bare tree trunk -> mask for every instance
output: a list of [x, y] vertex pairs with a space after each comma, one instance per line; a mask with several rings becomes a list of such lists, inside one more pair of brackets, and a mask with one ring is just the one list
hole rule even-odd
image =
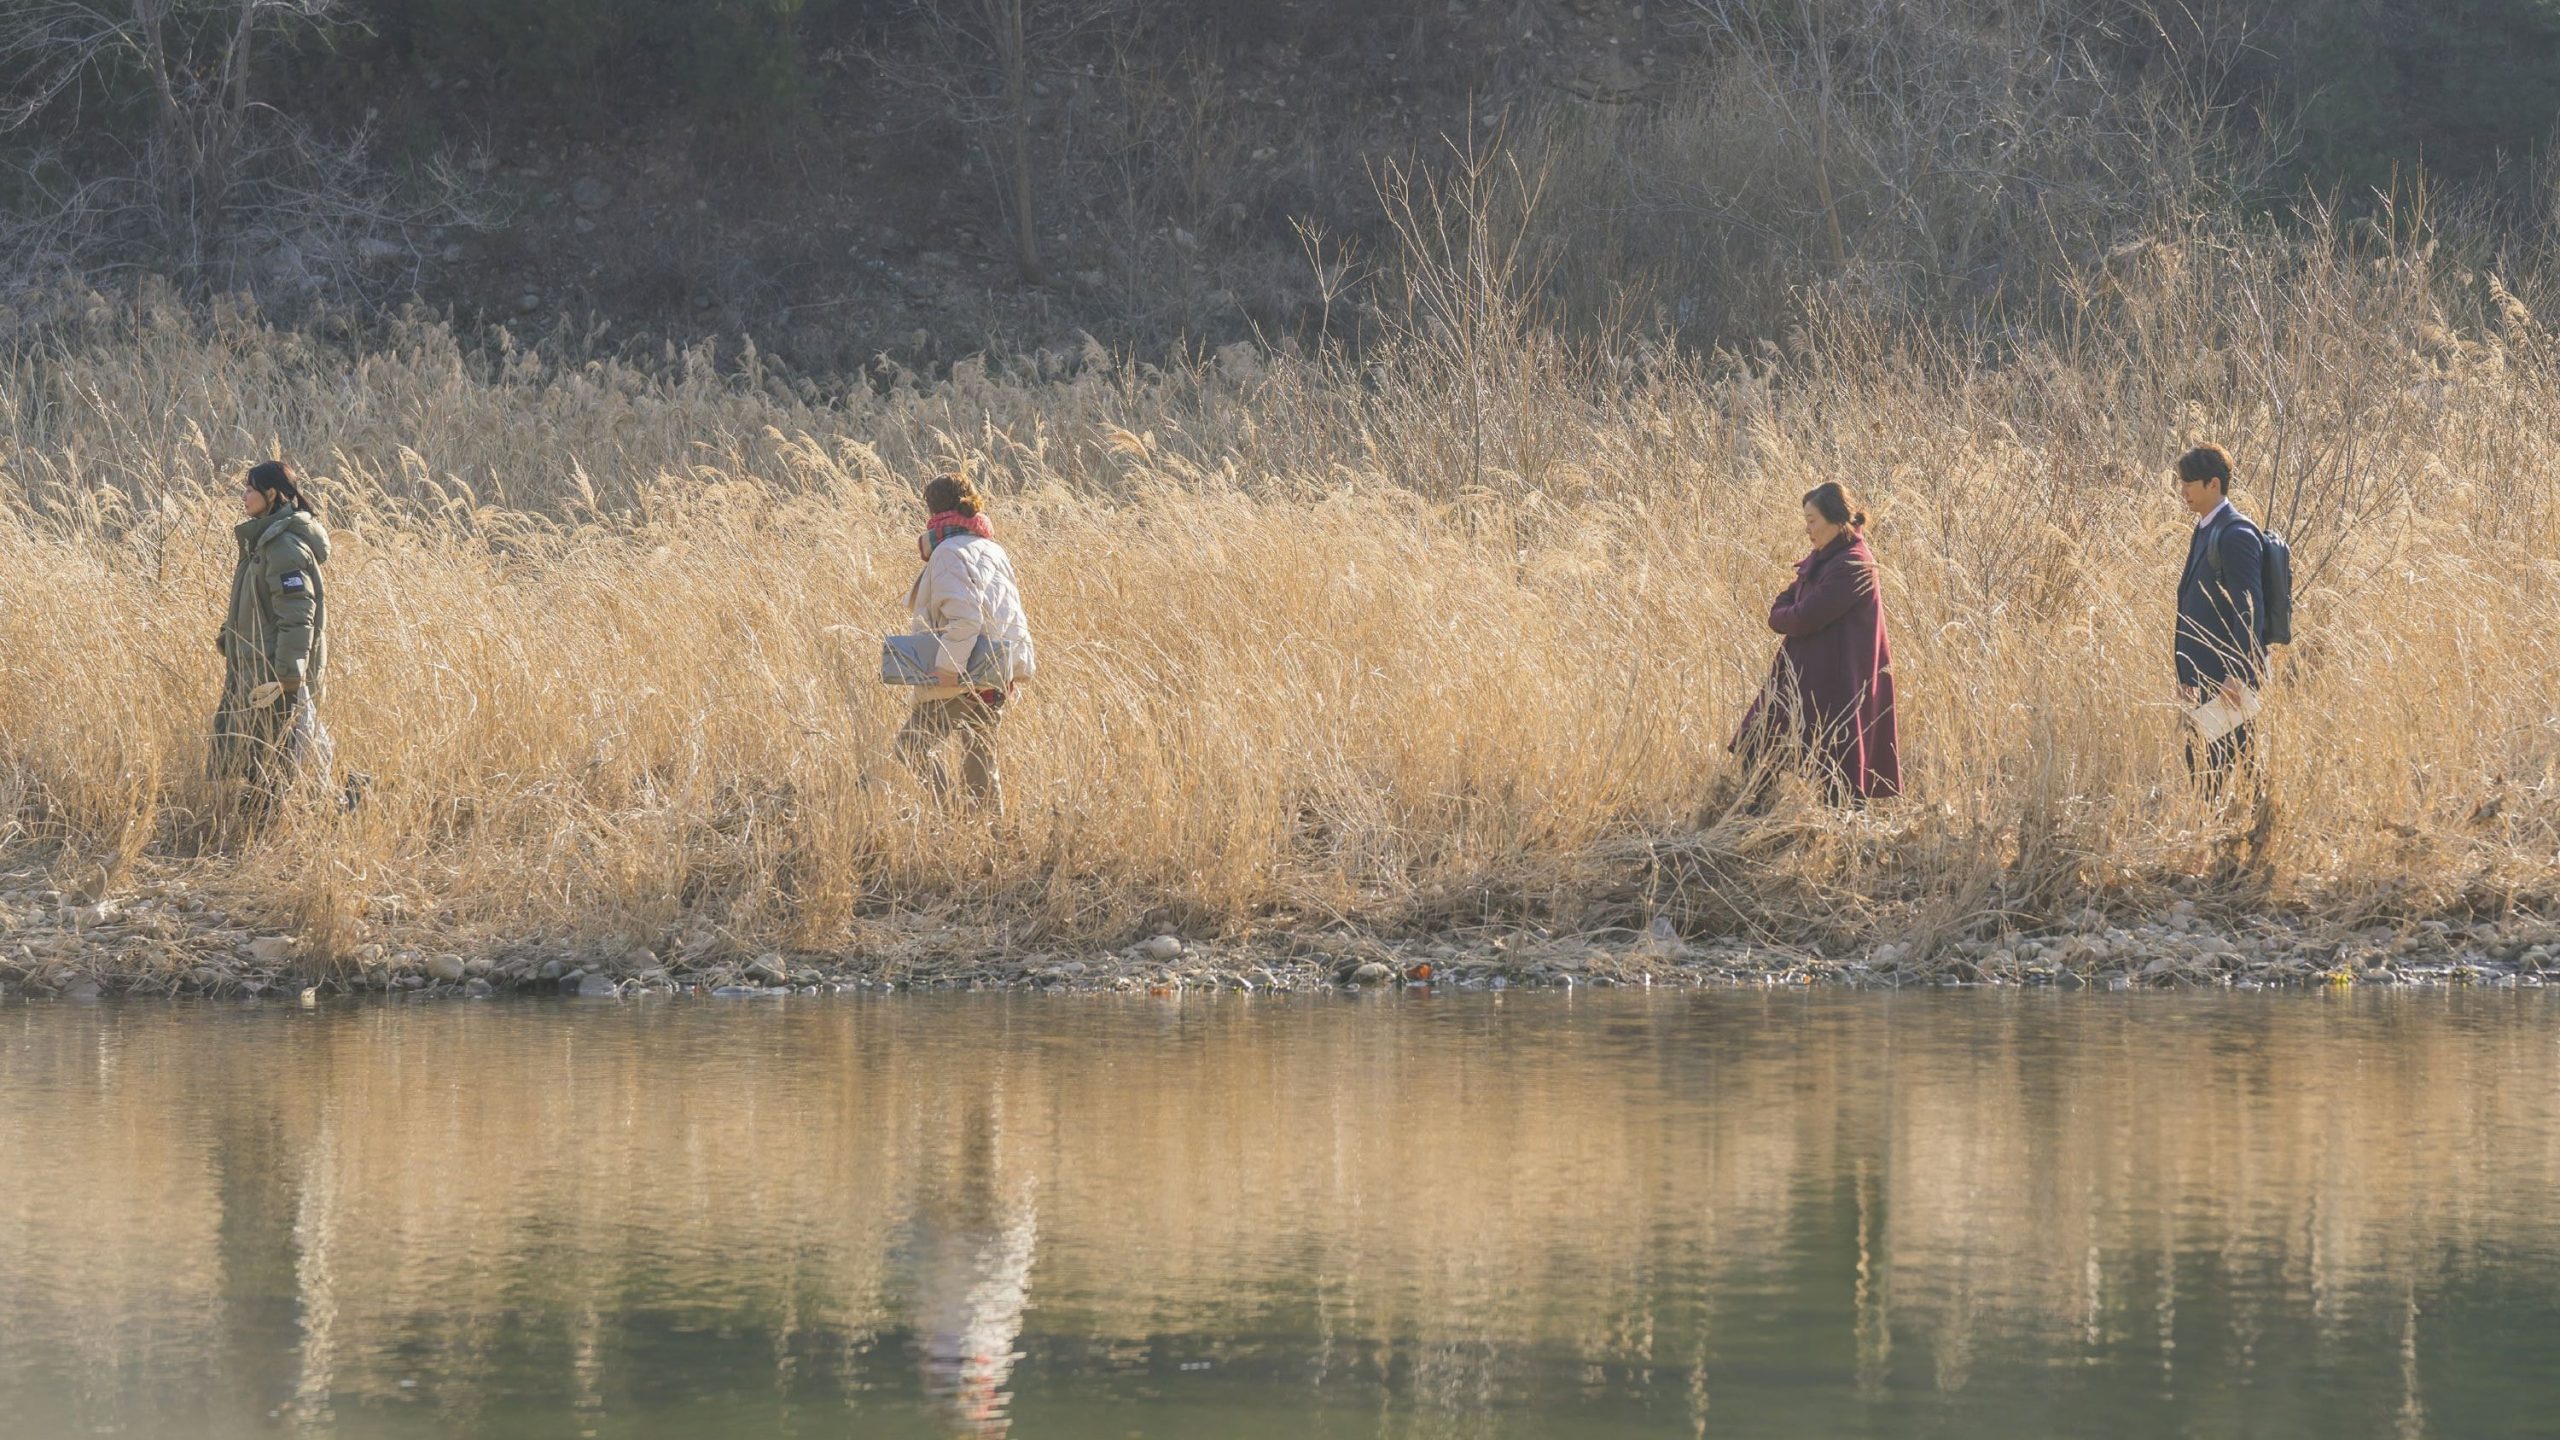
[[227, 233], [230, 227], [229, 203], [237, 153], [245, 137], [250, 101], [250, 72], [255, 28], [261, 15], [258, 0], [245, 0], [221, 58], [223, 93], [220, 103], [206, 106], [204, 122], [214, 132], [208, 141], [212, 156], [204, 177], [205, 191], [201, 203], [203, 223], [208, 239], [217, 254], [228, 252]]
[[1833, 267], [1845, 266], [1845, 243], [1838, 216], [1831, 174], [1831, 116], [1833, 89], [1831, 58], [1815, 14], [1816, 0], [1801, 0], [1811, 50], [1818, 66], [1819, 88], [1817, 96], [1816, 153], [1816, 178], [1818, 194], [1823, 210]]
[[1002, 0], [1004, 12], [996, 28], [1004, 78], [1010, 147], [1011, 189], [1018, 264], [1023, 282], [1036, 286], [1044, 283], [1045, 269], [1041, 255], [1034, 201], [1030, 129], [1028, 69], [1029, 57], [1024, 14], [1026, 0]]
[[242, 7], [230, 44], [224, 54], [224, 63], [227, 107], [234, 129], [244, 122], [249, 102], [249, 78], [254, 30], [258, 17], [258, 6], [253, 2]]
[[167, 0], [133, 0], [133, 31], [142, 62], [151, 79], [158, 106], [154, 139], [147, 153], [152, 197], [159, 212], [164, 244], [183, 270], [199, 271], [204, 260], [201, 227], [197, 222], [197, 197], [213, 159], [206, 151], [206, 136], [179, 90], [178, 59], [173, 56], [168, 30], [170, 22]]

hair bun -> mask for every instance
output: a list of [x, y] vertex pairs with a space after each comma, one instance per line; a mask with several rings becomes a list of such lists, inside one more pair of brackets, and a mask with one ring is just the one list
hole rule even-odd
[[984, 497], [967, 477], [956, 473], [946, 473], [935, 477], [924, 487], [923, 498], [928, 509], [934, 512], [952, 512], [968, 518], [979, 517], [984, 511]]
[[1850, 523], [1854, 528], [1863, 529], [1868, 523], [1868, 515], [1863, 511], [1857, 511], [1852, 516]]
[[1802, 503], [1813, 508], [1827, 524], [1860, 527], [1865, 524], [1866, 516], [1845, 486], [1835, 481], [1827, 481], [1806, 492], [1802, 498]]

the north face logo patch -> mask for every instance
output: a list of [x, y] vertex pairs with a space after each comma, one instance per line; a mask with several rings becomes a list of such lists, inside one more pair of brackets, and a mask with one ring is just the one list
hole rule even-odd
[[307, 577], [300, 572], [293, 572], [284, 576], [280, 582], [281, 588], [287, 591], [298, 592], [307, 590]]

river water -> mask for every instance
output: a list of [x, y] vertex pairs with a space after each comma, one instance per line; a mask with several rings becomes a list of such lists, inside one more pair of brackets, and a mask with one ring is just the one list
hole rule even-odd
[[2218, 996], [1751, 994], [1153, 999], [989, 997], [320, 1006], [0, 1004], [0, 1437], [477, 1437], [1784, 1436], [2483, 1437], [2560, 1432], [2560, 1007], [2538, 995], [2435, 993]]

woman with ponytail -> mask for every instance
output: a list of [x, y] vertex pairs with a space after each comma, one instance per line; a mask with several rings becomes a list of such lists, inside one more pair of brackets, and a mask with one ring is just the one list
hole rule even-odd
[[327, 608], [321, 570], [329, 555], [329, 535], [291, 468], [279, 460], [267, 460], [249, 469], [241, 491], [246, 518], [233, 529], [239, 549], [227, 615], [216, 641], [227, 671], [214, 726], [213, 762], [218, 778], [247, 783], [253, 807], [271, 806], [295, 774], [309, 767], [327, 774], [330, 744], [316, 711], [327, 657]]
[[1891, 655], [1875, 560], [1863, 533], [1868, 518], [1843, 486], [1828, 481], [1803, 496], [1804, 522], [1813, 551], [1796, 566], [1796, 578], [1774, 600], [1767, 623], [1783, 639], [1767, 684], [1745, 720], [1733, 747], [1750, 764], [1800, 763], [1817, 775], [1835, 804], [1898, 795], [1901, 788]]
[[995, 749], [996, 728], [1014, 691], [1036, 668], [1034, 646], [1009, 554], [995, 541], [984, 498], [963, 475], [945, 474], [927, 483], [923, 497], [929, 520], [917, 543], [924, 566], [909, 595], [914, 634], [934, 637], [937, 658], [931, 685], [916, 687], [914, 705], [896, 740], [897, 753], [944, 797], [950, 792], [949, 778], [934, 753], [946, 738], [960, 744], [963, 783], [972, 801], [1001, 812], [1002, 798]]

